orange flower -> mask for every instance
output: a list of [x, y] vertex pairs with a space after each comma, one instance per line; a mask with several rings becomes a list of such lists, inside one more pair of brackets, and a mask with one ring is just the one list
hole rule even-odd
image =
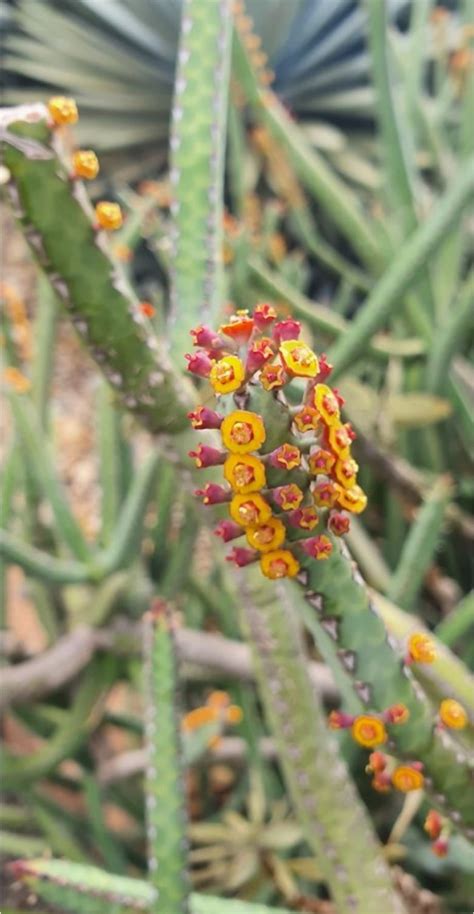
[[409, 638], [407, 647], [408, 651], [408, 658], [411, 662], [426, 663], [433, 663], [437, 658], [437, 652], [433, 641], [428, 634], [421, 632], [414, 632]]
[[151, 318], [155, 315], [156, 311], [155, 307], [151, 302], [147, 301], [143, 301], [139, 303], [138, 307], [141, 314], [149, 318]]
[[357, 485], [347, 489], [336, 483], [335, 485], [336, 497], [338, 505], [353, 513], [357, 514], [361, 513], [365, 510], [367, 503], [367, 497], [361, 488]]
[[231, 501], [229, 509], [232, 519], [242, 527], [247, 527], [265, 524], [270, 518], [272, 513], [270, 507], [263, 497], [259, 494], [235, 494]]
[[239, 310], [231, 315], [228, 322], [220, 326], [219, 331], [229, 337], [239, 342], [245, 342], [251, 335], [254, 325], [253, 318], [249, 316], [248, 310]]
[[421, 771], [416, 767], [405, 765], [397, 767], [392, 774], [392, 783], [395, 788], [405, 793], [422, 788], [424, 784], [424, 777]]
[[260, 374], [260, 381], [264, 389], [269, 391], [275, 389], [281, 388], [285, 383], [287, 378], [283, 366], [279, 364], [272, 364], [266, 363], [263, 367]]
[[183, 731], [191, 732], [216, 720], [216, 710], [208, 706], [203, 706], [192, 710], [183, 717], [182, 724]]
[[431, 808], [427, 815], [424, 824], [424, 829], [432, 840], [436, 840], [440, 836], [442, 828], [442, 821], [441, 817], [437, 811]]
[[226, 394], [237, 390], [241, 385], [244, 380], [245, 374], [243, 363], [238, 357], [230, 355], [224, 357], [213, 364], [209, 376], [212, 387], [216, 393]]
[[252, 455], [243, 455], [231, 454], [224, 463], [224, 476], [234, 490], [242, 494], [246, 494], [259, 491], [266, 484], [265, 469], [264, 464], [257, 458]]
[[461, 729], [465, 728], [468, 722], [468, 718], [467, 713], [462, 705], [457, 701], [453, 699], [445, 699], [440, 703], [439, 714], [442, 723], [447, 727], [453, 729]]
[[249, 411], [237, 410], [225, 417], [221, 426], [221, 433], [224, 446], [233, 453], [242, 454], [257, 450], [261, 447], [265, 440], [266, 436], [264, 424], [261, 416]]
[[384, 713], [384, 718], [388, 724], [400, 724], [404, 723], [409, 719], [410, 715], [409, 709], [404, 704], [400, 703], [399, 704], [395, 704], [388, 708]]
[[385, 742], [387, 738], [387, 734], [383, 723], [379, 718], [372, 715], [360, 715], [355, 718], [351, 728], [351, 734], [353, 738], [358, 744], [367, 748], [372, 748]]
[[95, 205], [95, 212], [98, 226], [103, 229], [113, 231], [120, 229], [123, 223], [123, 218], [120, 206], [116, 203], [105, 201], [101, 201]]
[[298, 572], [300, 567], [298, 562], [289, 550], [278, 549], [272, 552], [267, 553], [263, 555], [260, 560], [260, 564], [262, 572], [265, 576], [271, 579], [279, 579], [285, 577], [294, 577]]
[[56, 126], [75, 124], [78, 120], [78, 110], [75, 100], [72, 98], [60, 96], [51, 97], [48, 103], [48, 110], [51, 118]]
[[310, 406], [304, 406], [299, 412], [294, 415], [293, 421], [297, 429], [302, 433], [317, 429], [319, 424], [320, 418], [319, 414], [315, 408]]
[[348, 458], [350, 454], [351, 437], [346, 426], [341, 423], [340, 423], [329, 426], [328, 432], [328, 441], [333, 451], [342, 459]]
[[317, 484], [312, 488], [312, 493], [315, 504], [319, 507], [323, 507], [330, 508], [334, 506], [337, 494], [336, 485], [331, 482], [322, 482]]
[[310, 471], [313, 475], [329, 474], [335, 463], [336, 458], [330, 452], [323, 449], [318, 449], [309, 455], [308, 463]]
[[3, 371], [3, 377], [6, 384], [12, 388], [17, 393], [22, 394], [28, 392], [31, 388], [31, 381], [14, 366], [8, 366]]
[[335, 426], [340, 424], [340, 412], [339, 403], [336, 396], [329, 386], [322, 384], [316, 384], [313, 396], [313, 404], [320, 414], [324, 422], [329, 426]]
[[264, 553], [278, 549], [284, 543], [286, 536], [286, 529], [283, 523], [277, 518], [270, 518], [265, 524], [258, 526], [248, 528], [246, 532], [248, 542], [250, 546]]
[[347, 489], [352, 489], [356, 483], [357, 474], [359, 467], [355, 460], [351, 459], [347, 459], [343, 460], [337, 460], [335, 467], [334, 474], [343, 487]]
[[387, 757], [381, 752], [376, 750], [369, 755], [369, 762], [366, 768], [366, 772], [379, 773], [385, 771], [387, 764]]
[[73, 155], [72, 163], [73, 165], [73, 171], [75, 176], [91, 180], [95, 178], [99, 172], [99, 162], [95, 153], [91, 150], [78, 150]]
[[281, 343], [279, 349], [281, 359], [285, 368], [291, 376], [313, 378], [318, 374], [319, 366], [318, 359], [312, 350], [304, 343], [298, 340], [286, 340]]

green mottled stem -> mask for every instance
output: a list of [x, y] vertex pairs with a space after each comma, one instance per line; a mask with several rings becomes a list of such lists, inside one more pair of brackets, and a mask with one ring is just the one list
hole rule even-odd
[[[259, 570], [248, 573], [242, 584], [245, 599], [242, 609], [243, 626], [253, 652], [255, 672], [266, 715], [276, 742], [286, 782], [298, 819], [313, 850], [338, 910], [363, 914], [387, 914], [404, 910], [391, 885], [389, 873], [365, 810], [359, 799], [337, 747], [326, 728], [324, 713], [308, 674], [307, 662], [297, 620], [290, 604], [280, 601], [285, 592], [261, 581]], [[347, 841], [347, 834], [357, 834], [357, 841]]]
[[474, 840], [474, 760], [467, 758], [448, 732], [436, 729], [430, 705], [408, 667], [403, 664], [397, 641], [388, 635], [384, 623], [366, 589], [355, 564], [348, 558], [346, 548], [338, 541], [334, 541], [334, 552], [325, 562], [304, 563], [301, 580], [305, 589], [306, 597], [321, 625], [333, 638], [342, 667], [351, 677], [355, 690], [366, 708], [381, 711], [396, 703], [405, 703], [410, 713], [410, 719], [402, 725], [390, 727], [390, 745], [397, 756], [408, 760], [419, 760], [424, 764], [426, 787], [434, 801], [470, 838]]
[[153, 914], [176, 914], [189, 911], [189, 882], [187, 876], [186, 817], [181, 762], [180, 727], [178, 716], [178, 682], [176, 653], [169, 612], [161, 601], [145, 616], [144, 631], [146, 691], [147, 697], [145, 731], [148, 749], [146, 776], [146, 810], [150, 881], [157, 894], [153, 907]]
[[189, 328], [201, 322], [213, 322], [218, 314], [222, 299], [221, 253], [222, 245], [222, 189], [224, 165], [232, 19], [230, 0], [184, 0], [172, 120], [170, 180], [173, 188], [180, 187], [170, 209], [174, 217], [171, 277], [172, 318], [169, 332], [173, 351], [180, 359], [189, 348]]
[[150, 430], [174, 432], [187, 426], [186, 412], [193, 398], [191, 390], [174, 370], [143, 315], [118, 263], [112, 258], [104, 231], [97, 232], [94, 227], [94, 214], [82, 181], [70, 181], [68, 164], [58, 132], [52, 133], [47, 125], [47, 112], [43, 105], [8, 109], [8, 129], [4, 131], [6, 164], [12, 178], [5, 187], [14, 212], [23, 225], [25, 236], [70, 317], [74, 327], [125, 406], [137, 414]]

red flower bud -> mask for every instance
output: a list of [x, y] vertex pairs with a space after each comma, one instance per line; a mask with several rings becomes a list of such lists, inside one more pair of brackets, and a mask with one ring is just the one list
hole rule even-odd
[[188, 413], [188, 416], [194, 429], [215, 429], [220, 428], [223, 420], [223, 417], [213, 410], [202, 406], [197, 409]]
[[318, 560], [327, 558], [331, 555], [333, 547], [329, 538], [324, 535], [320, 535], [318, 536], [309, 538], [299, 543], [301, 549], [309, 556]]
[[276, 318], [276, 310], [268, 303], [260, 303], [254, 308], [253, 317], [254, 324], [260, 331], [264, 331]]
[[241, 526], [230, 520], [224, 519], [218, 525], [213, 532], [217, 536], [221, 537], [224, 542], [227, 542], [243, 535], [243, 530]]
[[274, 354], [274, 349], [272, 344], [272, 340], [266, 337], [262, 337], [251, 344], [249, 348], [246, 363], [246, 370], [247, 374], [251, 375], [262, 368], [266, 362], [273, 358]]
[[185, 357], [188, 362], [188, 371], [201, 377], [205, 378], [209, 377], [213, 363], [207, 353], [202, 350], [192, 354], [186, 354]]
[[298, 447], [285, 443], [268, 454], [268, 461], [274, 468], [289, 470], [299, 466], [301, 462], [301, 455]]
[[223, 464], [226, 458], [226, 453], [210, 446], [199, 444], [199, 445], [196, 451], [189, 451], [188, 456], [195, 459], [196, 465], [199, 468], [205, 468], [218, 465]]
[[292, 318], [289, 318], [276, 323], [273, 329], [273, 339], [279, 344], [284, 341], [293, 340], [298, 340], [301, 330], [301, 326], [300, 322]]
[[213, 483], [209, 483], [204, 486], [204, 488], [195, 490], [194, 494], [199, 497], [203, 497], [203, 504], [208, 505], [222, 503], [230, 501], [231, 497], [231, 493], [222, 486]]
[[317, 376], [314, 380], [314, 383], [319, 383], [324, 382], [326, 378], [328, 378], [331, 373], [333, 369], [333, 365], [327, 362], [327, 357], [325, 353], [323, 353], [318, 357], [319, 365], [319, 372]]
[[222, 349], [223, 345], [223, 341], [215, 331], [206, 325], [199, 325], [199, 326], [191, 330], [190, 333], [193, 339], [193, 344], [196, 346], [200, 346], [207, 349]]
[[409, 710], [404, 704], [400, 703], [391, 706], [384, 712], [383, 717], [384, 721], [389, 724], [400, 724], [404, 723], [408, 720], [410, 715]]
[[239, 567], [243, 567], [256, 561], [259, 557], [258, 552], [242, 547], [233, 547], [232, 551], [226, 558], [226, 560], [235, 564]]
[[298, 508], [290, 512], [287, 516], [288, 521], [291, 526], [301, 529], [310, 530], [316, 526], [318, 522], [318, 515], [314, 507], [310, 506]]
[[334, 535], [339, 536], [346, 534], [350, 528], [350, 521], [349, 517], [339, 512], [332, 512], [329, 517], [327, 527]]
[[275, 503], [285, 511], [293, 509], [299, 508], [303, 498], [303, 491], [296, 485], [291, 483], [276, 488], [272, 490], [272, 496]]
[[381, 751], [375, 751], [369, 754], [369, 762], [366, 768], [366, 772], [373, 772], [374, 774], [383, 772], [385, 770], [387, 763], [387, 758]]
[[432, 840], [436, 840], [440, 836], [443, 823], [440, 814], [436, 810], [432, 809], [427, 814], [424, 824], [424, 829]]
[[337, 388], [333, 388], [333, 392], [337, 400], [340, 407], [343, 407], [345, 403], [345, 400], [343, 396], [342, 396]]
[[346, 729], [351, 727], [354, 721], [354, 717], [343, 712], [338, 710], [334, 710], [330, 712], [328, 719], [328, 724], [331, 729]]
[[440, 837], [430, 846], [434, 854], [439, 857], [445, 857], [449, 850], [449, 844], [447, 838]]

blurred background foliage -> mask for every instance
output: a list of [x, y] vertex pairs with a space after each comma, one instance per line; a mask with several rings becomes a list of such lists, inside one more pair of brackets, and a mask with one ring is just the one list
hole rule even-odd
[[[252, 0], [247, 6], [255, 27], [248, 47], [258, 79], [250, 85], [236, 49], [229, 110], [223, 253], [229, 299], [242, 308], [267, 299], [298, 317], [319, 351], [330, 346], [348, 363], [339, 384], [358, 435], [356, 448], [370, 508], [349, 535], [349, 546], [370, 585], [426, 625], [474, 670], [472, 400], [474, 215], [471, 207], [440, 242], [417, 282], [410, 286], [406, 237], [433, 220], [474, 149], [473, 3], [469, 0], [438, 7], [428, 0], [390, 2], [391, 26], [382, 38], [375, 16], [356, 0]], [[8, 857], [49, 852], [137, 876], [145, 870], [142, 727], [138, 620], [155, 591], [173, 600], [184, 625], [185, 707], [204, 707], [212, 689], [225, 689], [245, 715], [231, 733], [224, 717], [190, 734], [186, 748], [192, 872], [196, 887], [306, 911], [327, 912], [317, 866], [291, 813], [245, 658], [217, 660], [208, 639], [218, 632], [229, 639], [229, 652], [240, 638], [232, 581], [164, 439], [156, 442], [122, 411], [61, 316], [52, 290], [30, 263], [20, 236], [13, 231], [5, 247], [2, 330], [10, 411], [5, 410], [1, 521], [13, 536], [31, 542], [31, 554], [20, 557], [27, 574], [1, 560], [3, 663], [12, 663], [6, 691], [4, 801], [0, 809], [3, 854]], [[171, 194], [167, 171], [167, 149], [180, 11], [178, 1], [17, 0], [3, 9], [5, 102], [44, 100], [53, 90], [75, 95], [82, 113], [76, 138], [99, 151], [103, 168], [92, 195], [114, 194], [126, 213], [125, 225], [113, 238], [114, 255], [153, 310], [152, 324], [162, 334], [168, 310]], [[397, 874], [413, 912], [467, 912], [474, 895], [474, 860], [461, 839], [453, 838], [447, 858], [433, 857], [422, 830], [423, 810], [369, 791], [362, 753], [342, 737], [341, 749], [370, 809], [390, 860], [402, 864]], [[373, 256], [366, 256], [343, 216], [337, 219], [331, 201], [342, 198], [362, 216]], [[308, 644], [328, 710], [337, 700], [330, 671], [310, 638]], [[257, 91], [274, 90], [285, 108], [280, 133], [256, 103]], [[71, 566], [107, 554], [104, 573], [74, 580]], [[390, 269], [396, 286], [380, 294], [376, 279]], [[374, 316], [366, 331], [357, 319], [370, 302]]]

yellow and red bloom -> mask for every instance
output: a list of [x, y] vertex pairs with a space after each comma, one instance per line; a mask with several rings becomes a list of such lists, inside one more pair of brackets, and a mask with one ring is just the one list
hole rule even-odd
[[454, 699], [445, 699], [440, 703], [439, 714], [441, 722], [447, 727], [453, 729], [462, 729], [466, 727], [468, 723], [468, 716], [466, 710], [459, 702]]
[[228, 542], [234, 539], [242, 536], [243, 532], [242, 527], [231, 520], [227, 519], [222, 519], [214, 530], [214, 535], [219, 536], [224, 542]]
[[222, 486], [214, 483], [208, 483], [201, 489], [194, 490], [195, 495], [202, 498], [205, 505], [224, 503], [230, 501], [231, 493]]
[[231, 454], [226, 460], [224, 464], [224, 476], [231, 486], [234, 491], [243, 494], [260, 491], [266, 483], [265, 468], [261, 460], [252, 455]]
[[313, 407], [309, 406], [305, 406], [293, 416], [293, 421], [298, 431], [303, 433], [317, 429], [320, 423], [320, 417], [318, 411]]
[[350, 451], [351, 443], [353, 439], [349, 430], [348, 424], [339, 423], [334, 425], [329, 426], [327, 435], [329, 444], [331, 448], [338, 457], [342, 459], [347, 459], [350, 455]]
[[264, 389], [268, 391], [281, 388], [286, 383], [287, 377], [284, 369], [281, 364], [266, 363], [262, 368], [259, 379]]
[[432, 664], [437, 658], [437, 654], [434, 642], [428, 634], [423, 632], [416, 632], [409, 636], [407, 647], [407, 662], [414, 662]]
[[298, 486], [294, 484], [288, 484], [276, 488], [272, 490], [272, 496], [276, 504], [285, 511], [294, 509], [299, 507], [303, 499], [304, 494]]
[[188, 363], [187, 370], [196, 375], [205, 378], [209, 377], [214, 364], [215, 364], [204, 350], [199, 350], [198, 352], [190, 354], [188, 353], [184, 355]]
[[233, 547], [226, 559], [226, 561], [230, 562], [240, 567], [244, 567], [257, 561], [259, 556], [259, 553], [253, 550], [242, 547]]
[[224, 446], [233, 453], [239, 454], [243, 454], [258, 450], [265, 441], [266, 435], [264, 424], [262, 418], [257, 414], [249, 411], [237, 410], [225, 417], [221, 425], [221, 433]]
[[212, 466], [216, 466], [224, 463], [226, 456], [224, 452], [207, 445], [199, 444], [196, 451], [190, 451], [188, 455], [195, 460], [196, 468], [206, 468]]
[[271, 452], [268, 456], [268, 462], [274, 467], [280, 469], [290, 470], [300, 466], [301, 460], [301, 454], [298, 447], [285, 443]]
[[213, 363], [210, 372], [209, 377], [212, 387], [216, 393], [224, 394], [233, 392], [239, 389], [243, 382], [245, 377], [245, 371], [243, 363], [237, 356], [230, 355], [224, 357]]
[[385, 711], [383, 717], [387, 724], [400, 724], [404, 723], [409, 719], [410, 713], [406, 705], [399, 703], [391, 706]]
[[435, 810], [431, 809], [426, 816], [424, 824], [424, 829], [433, 841], [440, 837], [443, 825], [442, 819], [439, 813]]
[[360, 486], [356, 485], [348, 489], [336, 483], [334, 484], [337, 503], [340, 507], [344, 508], [350, 512], [357, 514], [361, 513], [365, 510], [367, 503], [367, 498]]
[[318, 483], [312, 488], [312, 493], [315, 504], [319, 507], [325, 508], [329, 508], [333, 507], [336, 501], [337, 494], [336, 485], [329, 481]]
[[318, 411], [324, 422], [329, 426], [335, 426], [340, 424], [340, 411], [338, 399], [331, 388], [325, 384], [317, 383], [314, 389], [313, 396], [313, 405]]
[[359, 467], [354, 459], [337, 460], [334, 470], [334, 475], [342, 486], [347, 489], [352, 489], [356, 483], [357, 474]]
[[329, 451], [322, 449], [317, 449], [311, 453], [308, 459], [309, 471], [315, 476], [320, 474], [329, 475], [336, 461], [335, 456]]
[[270, 338], [262, 337], [256, 340], [249, 346], [245, 368], [248, 375], [252, 375], [263, 368], [266, 363], [273, 359], [275, 353], [273, 341]]
[[291, 526], [305, 530], [312, 530], [318, 524], [319, 518], [314, 506], [304, 506], [296, 509], [290, 512], [287, 517], [288, 521]]
[[354, 740], [360, 745], [367, 748], [373, 748], [378, 745], [383, 744], [387, 739], [387, 733], [383, 721], [379, 718], [373, 715], [359, 715], [354, 720], [351, 729], [351, 734]]
[[393, 772], [391, 778], [393, 786], [400, 791], [406, 793], [422, 788], [424, 784], [424, 775], [418, 766], [414, 765], [400, 765]]
[[267, 577], [271, 579], [280, 579], [286, 577], [294, 577], [298, 572], [300, 567], [298, 562], [294, 556], [289, 550], [278, 549], [261, 556], [260, 563], [262, 573]]
[[272, 514], [270, 506], [260, 494], [238, 494], [234, 495], [231, 501], [229, 510], [232, 519], [242, 527], [247, 527], [265, 524], [270, 518]]
[[90, 150], [77, 150], [73, 155], [72, 159], [73, 173], [74, 177], [82, 178], [88, 180], [92, 180], [96, 178], [100, 168], [98, 159], [94, 151]]
[[123, 223], [123, 216], [120, 206], [116, 203], [109, 201], [99, 201], [95, 207], [95, 213], [98, 227], [108, 231], [114, 231], [120, 229]]
[[283, 523], [277, 518], [270, 518], [266, 523], [259, 526], [246, 528], [246, 534], [249, 545], [260, 552], [266, 553], [277, 549], [284, 543], [286, 536], [286, 529]]
[[317, 357], [313, 351], [304, 343], [296, 339], [281, 341], [279, 348], [280, 357], [286, 370], [291, 376], [313, 378], [317, 375], [319, 369], [319, 365]]
[[223, 346], [223, 341], [213, 329], [206, 325], [200, 325], [190, 330], [190, 334], [193, 340], [193, 345], [202, 347], [206, 349], [211, 349], [220, 350]]
[[328, 725], [330, 729], [338, 730], [341, 729], [347, 729], [352, 726], [354, 719], [354, 715], [349, 715], [339, 710], [332, 710], [328, 717]]
[[236, 313], [231, 315], [228, 321], [219, 328], [220, 332], [231, 338], [239, 344], [246, 342], [249, 338], [253, 330], [254, 326], [253, 318], [249, 316], [248, 310], [238, 310]]
[[301, 323], [292, 318], [288, 318], [276, 323], [273, 329], [273, 337], [278, 344], [280, 344], [286, 341], [297, 341], [301, 330]]
[[254, 324], [260, 331], [264, 331], [276, 320], [277, 314], [273, 306], [268, 303], [264, 302], [256, 305], [253, 314], [253, 318]]
[[218, 429], [222, 425], [223, 417], [213, 410], [202, 406], [188, 413], [187, 416], [191, 421], [192, 427], [195, 429]]
[[333, 550], [332, 544], [329, 538], [323, 534], [303, 540], [300, 543], [301, 549], [309, 556], [317, 560], [324, 560], [330, 557]]
[[339, 512], [332, 511], [329, 516], [327, 524], [329, 529], [334, 535], [339, 536], [346, 535], [350, 528], [350, 518]]
[[78, 111], [76, 103], [73, 98], [61, 96], [56, 96], [49, 99], [47, 107], [51, 119], [56, 126], [69, 125], [75, 124], [78, 120]]

